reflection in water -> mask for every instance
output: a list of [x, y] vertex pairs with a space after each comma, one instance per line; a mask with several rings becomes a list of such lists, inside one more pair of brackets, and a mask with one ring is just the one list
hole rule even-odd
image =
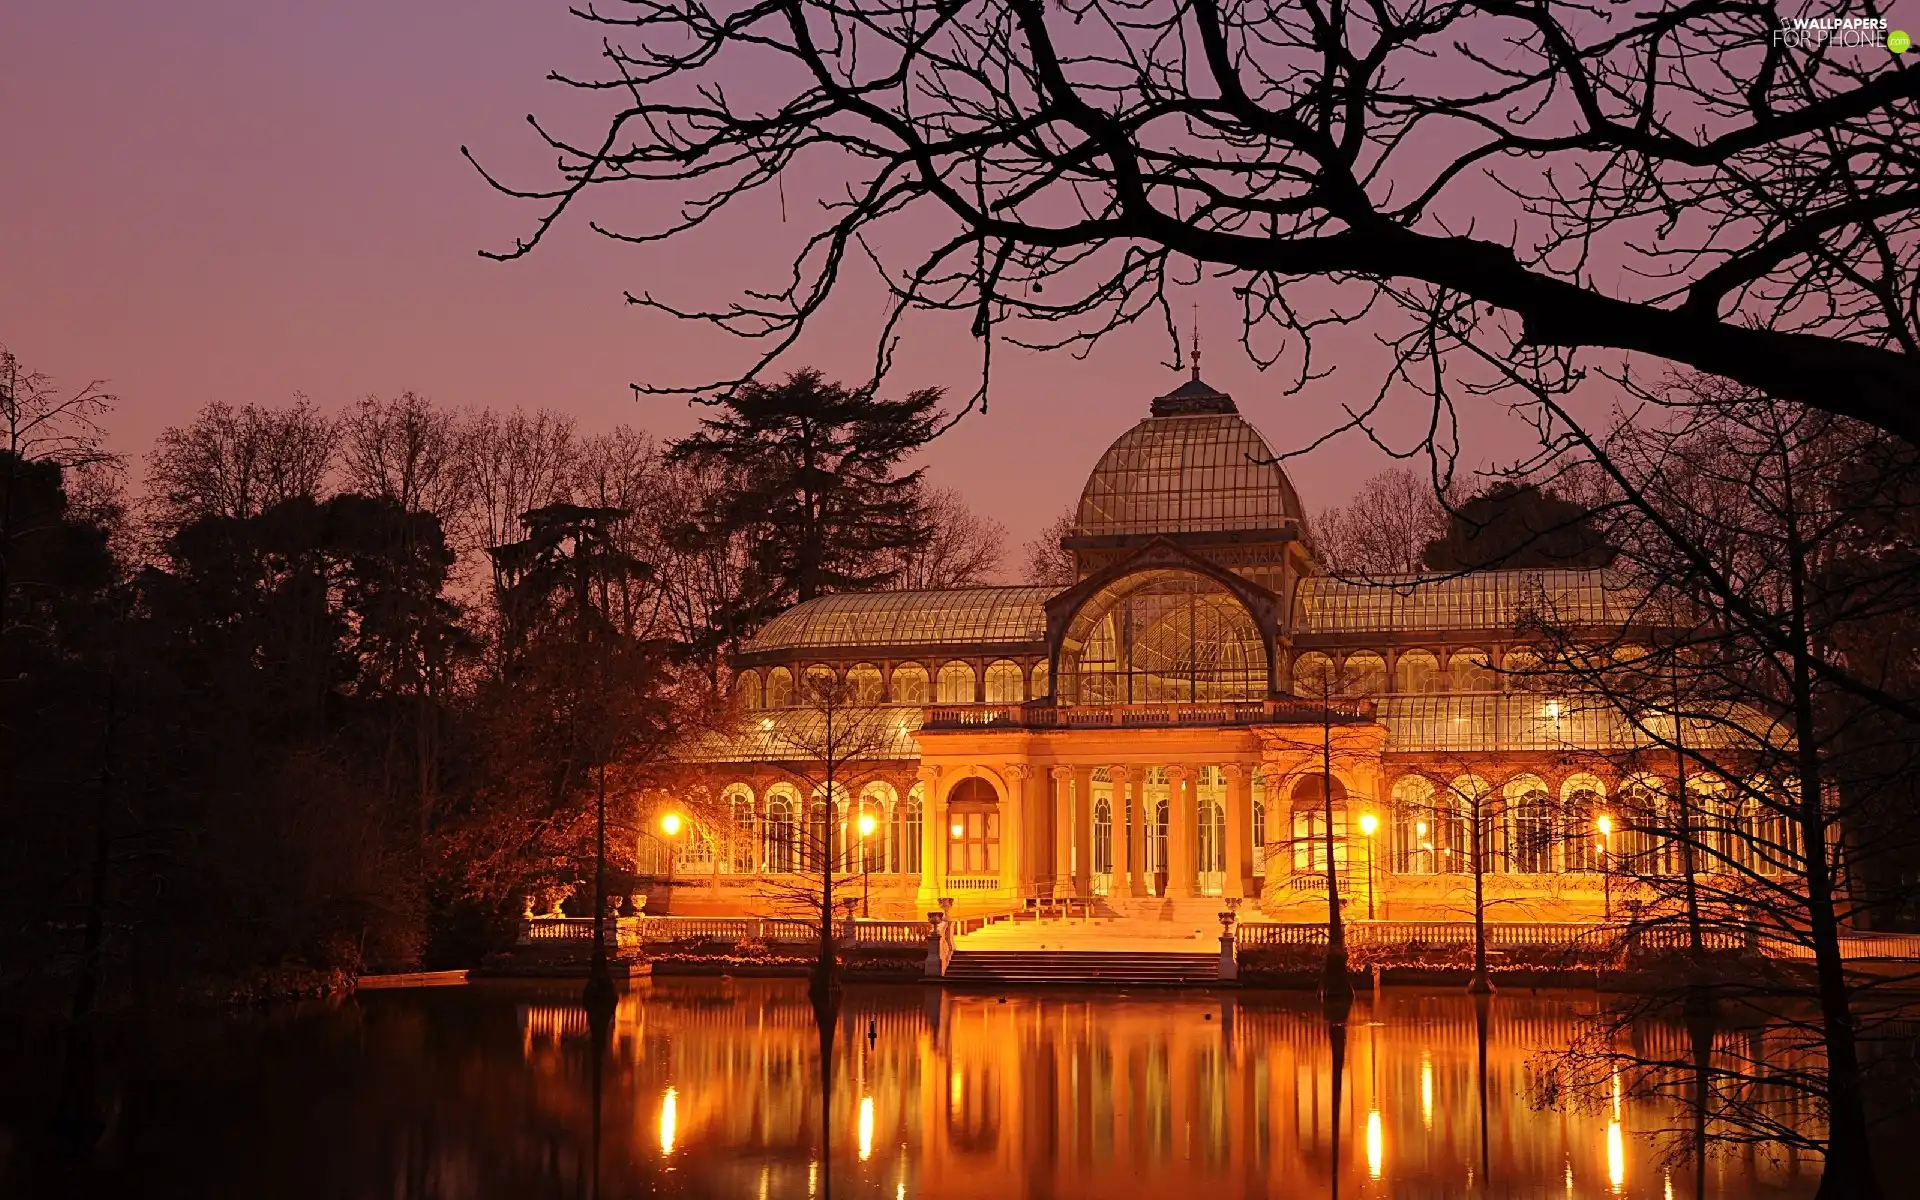
[[[1469, 998], [1394, 993], [1356, 1007], [1338, 1035], [1311, 999], [1251, 994], [962, 994], [910, 987], [849, 989], [827, 1105], [835, 1146], [822, 1160], [819, 1036], [801, 983], [685, 979], [642, 984], [622, 998], [607, 1040], [599, 1196], [842, 1197], [1123, 1197], [1203, 1188], [1207, 1200], [1235, 1197], [1670, 1196], [1727, 1200], [1812, 1194], [1817, 1167], [1760, 1153], [1715, 1156], [1697, 1183], [1690, 1166], [1674, 1181], [1649, 1133], [1692, 1128], [1688, 1113], [1616, 1093], [1592, 1111], [1538, 1111], [1530, 1105], [1530, 1061], [1541, 1048], [1568, 1045], [1594, 1005], [1586, 996], [1495, 997], [1481, 1023]], [[124, 1193], [395, 1198], [587, 1195], [592, 1181], [592, 1060], [587, 1028], [568, 986], [504, 985], [424, 993], [385, 992], [279, 1028], [242, 1048], [231, 1035], [190, 1060], [231, 1092], [236, 1071], [260, 1082], [226, 1110], [167, 1103], [182, 1088], [151, 1069], [125, 1083], [137, 1113], [110, 1136], [117, 1158], [101, 1167], [107, 1182], [141, 1181]]]

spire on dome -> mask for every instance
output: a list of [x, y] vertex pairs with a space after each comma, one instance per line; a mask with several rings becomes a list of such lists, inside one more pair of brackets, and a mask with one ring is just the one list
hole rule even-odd
[[1194, 323], [1191, 335], [1191, 378], [1171, 392], [1153, 399], [1150, 413], [1156, 417], [1237, 413], [1237, 408], [1229, 395], [1219, 391], [1203, 381], [1200, 374], [1201, 354], [1196, 303], [1194, 307]]

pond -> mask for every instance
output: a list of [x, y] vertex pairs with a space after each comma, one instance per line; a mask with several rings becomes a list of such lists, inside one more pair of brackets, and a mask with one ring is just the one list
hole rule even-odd
[[[1328, 1024], [1310, 999], [1227, 992], [953, 992], [915, 986], [850, 988], [834, 1050], [830, 1161], [820, 1155], [819, 1039], [798, 981], [660, 978], [624, 993], [599, 1062], [573, 984], [504, 984], [376, 993], [311, 1011], [194, 1020], [103, 1038], [100, 1100], [108, 1128], [86, 1160], [61, 1159], [42, 1136], [56, 1065], [50, 1039], [14, 1030], [0, 1121], [0, 1192], [29, 1194], [315, 1197], [983, 1197], [1696, 1197], [1701, 1182], [1685, 1152], [1686, 1111], [1628, 1093], [1555, 1109], [1537, 1106], [1538, 1053], [1572, 1044], [1597, 1001], [1580, 993], [1498, 995], [1482, 1028], [1466, 996], [1394, 990], [1360, 999], [1346, 1025], [1339, 1072]], [[1704, 1167], [1705, 1194], [1727, 1200], [1811, 1195], [1819, 1163], [1783, 1148], [1747, 1145], [1710, 1154]], [[1646, 1030], [1656, 1042], [1685, 1032]]]

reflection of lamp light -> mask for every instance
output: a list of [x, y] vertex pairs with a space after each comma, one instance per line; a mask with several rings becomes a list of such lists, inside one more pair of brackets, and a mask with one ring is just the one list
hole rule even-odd
[[1606, 1137], [1606, 1150], [1609, 1184], [1616, 1195], [1622, 1191], [1624, 1181], [1624, 1151], [1622, 1127], [1618, 1120], [1609, 1122]]
[[866, 1161], [871, 1157], [874, 1127], [874, 1104], [871, 1095], [861, 1098], [858, 1115], [858, 1153], [861, 1161]]
[[1610, 835], [1613, 828], [1613, 823], [1610, 816], [1602, 813], [1596, 820], [1596, 828], [1603, 836]]
[[965, 830], [964, 825], [960, 822], [956, 821], [950, 825], [950, 832], [953, 838], [957, 839], [963, 837]]
[[663, 1155], [671, 1155], [675, 1144], [677, 1128], [677, 1090], [669, 1086], [664, 1096], [660, 1118], [659, 1130], [660, 1144]]
[[1359, 822], [1360, 830], [1366, 838], [1367, 864], [1368, 920], [1375, 919], [1373, 868], [1373, 844], [1372, 839], [1379, 825], [1377, 816], [1369, 811], [1361, 815]]
[[1423, 1126], [1427, 1129], [1432, 1129], [1433, 1113], [1433, 1072], [1430, 1052], [1422, 1050], [1420, 1091]]
[[669, 813], [662, 818], [661, 826], [663, 830], [669, 837], [677, 835], [681, 827], [681, 819], [677, 814]]
[[1549, 700], [1544, 707], [1544, 714], [1548, 720], [1558, 720], [1561, 715], [1561, 707], [1559, 701], [1555, 700]]
[[1380, 1179], [1382, 1171], [1383, 1141], [1381, 1113], [1377, 1109], [1369, 1112], [1366, 1127], [1366, 1148], [1369, 1174], [1372, 1179]]

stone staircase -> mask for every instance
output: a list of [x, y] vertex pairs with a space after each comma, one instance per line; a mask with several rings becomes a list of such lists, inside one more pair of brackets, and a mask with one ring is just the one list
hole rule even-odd
[[945, 981], [951, 984], [1115, 984], [1181, 986], [1208, 986], [1218, 983], [1218, 954], [1131, 950], [1108, 951], [1090, 950], [1061, 951], [1039, 950], [956, 950], [946, 968]]

